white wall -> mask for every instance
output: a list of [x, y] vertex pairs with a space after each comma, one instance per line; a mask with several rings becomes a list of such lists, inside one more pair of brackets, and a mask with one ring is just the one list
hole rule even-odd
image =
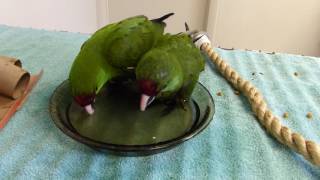
[[167, 20], [168, 24], [167, 31], [174, 33], [184, 31], [184, 22], [187, 21], [190, 25], [192, 29], [207, 29], [212, 36], [213, 41], [216, 46], [231, 48], [251, 49], [309, 55], [314, 56], [320, 56], [320, 0], [248, 0], [215, 0], [0, 0], [0, 24], [6, 24], [12, 26], [29, 27], [52, 30], [62, 30], [76, 32], [92, 33], [109, 22], [117, 21], [130, 16], [141, 14], [147, 15], [151, 18], [155, 18], [169, 12], [176, 12], [174, 16]]
[[207, 6], [208, 0], [109, 0], [109, 8], [110, 10], [109, 15], [109, 19], [111, 22], [118, 21], [129, 16], [140, 15], [142, 14], [152, 18], [162, 17], [161, 16], [167, 13], [174, 12], [175, 15], [166, 20], [167, 24], [167, 28], [166, 28], [168, 32], [177, 33], [185, 30], [184, 22], [187, 22], [191, 28], [196, 29], [204, 29], [206, 22]]
[[57, 30], [62, 30], [76, 32], [80, 32], [89, 33], [94, 32], [97, 28], [98, 23], [97, 14], [97, 4], [95, 0], [0, 0], [0, 24], [4, 24], [12, 26], [26, 27], [30, 27], [42, 29]]
[[259, 49], [267, 51], [285, 52], [290, 53], [316, 56], [320, 56], [320, 0], [266, 0], [262, 1], [246, 0], [212, 0], [213, 4], [216, 4], [211, 8], [217, 10], [215, 15], [212, 16], [211, 21], [215, 21], [215, 23], [211, 23], [213, 27], [209, 28], [214, 38], [215, 44], [223, 47], [249, 49]]
[[142, 14], [152, 18], [160, 17], [166, 13], [175, 12], [175, 15], [168, 20], [168, 26], [167, 30], [170, 32], [177, 32], [184, 31], [184, 22], [187, 21], [192, 28], [204, 29], [206, 21], [206, 15], [207, 9], [206, 5], [208, 0], [152, 0], [66, 0], [0, 0], [0, 24], [4, 24], [12, 26], [27, 27], [52, 30], [60, 30], [76, 32], [92, 33], [109, 22], [115, 22], [130, 16], [138, 15]]

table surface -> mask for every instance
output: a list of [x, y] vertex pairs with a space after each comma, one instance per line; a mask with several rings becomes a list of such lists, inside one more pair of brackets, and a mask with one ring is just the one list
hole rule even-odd
[[[234, 91], [211, 63], [207, 62], [205, 70], [201, 75], [200, 80], [209, 90], [213, 95], [216, 106], [216, 113], [209, 127], [193, 139], [169, 151], [156, 155], [141, 157], [121, 157], [95, 151], [90, 148], [75, 141], [64, 134], [56, 127], [50, 117], [48, 109], [49, 100], [54, 90], [61, 82], [67, 78], [70, 67], [81, 45], [90, 36], [85, 34], [16, 28], [0, 25], [0, 54], [20, 58], [25, 68], [34, 73], [44, 68], [44, 75], [21, 110], [17, 112], [4, 129], [0, 131], [0, 173], [2, 178], [33, 179], [60, 179], [64, 178], [85, 179], [101, 179], [105, 178], [120, 179], [286, 179], [320, 179], [320, 170], [286, 147], [280, 144], [267, 133], [253, 115], [248, 102], [244, 97], [235, 95]], [[320, 86], [319, 82], [320, 72], [320, 58], [283, 54], [267, 54], [262, 52], [216, 49], [221, 56], [246, 79], [250, 81], [260, 89], [274, 113], [280, 117], [285, 112], [289, 112], [289, 117], [281, 120], [283, 124], [302, 134], [308, 139], [320, 142]], [[313, 113], [313, 119], [305, 118], [308, 111]], [[215, 95], [221, 90], [222, 96]], [[294, 72], [298, 72], [298, 76], [294, 76]]]

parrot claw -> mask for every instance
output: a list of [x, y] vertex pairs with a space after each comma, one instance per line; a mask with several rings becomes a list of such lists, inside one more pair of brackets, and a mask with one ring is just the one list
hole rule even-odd
[[179, 106], [185, 111], [187, 111], [187, 100], [180, 98], [179, 98], [177, 103], [178, 103]]
[[166, 110], [167, 112], [169, 108], [170, 109], [172, 110], [176, 107], [177, 107], [181, 108], [186, 111], [187, 109], [187, 103], [188, 101], [184, 99], [180, 98], [178, 98], [168, 101], [165, 103], [167, 107]]
[[87, 105], [84, 107], [84, 108], [86, 112], [90, 115], [92, 115], [94, 112], [94, 110], [91, 104]]

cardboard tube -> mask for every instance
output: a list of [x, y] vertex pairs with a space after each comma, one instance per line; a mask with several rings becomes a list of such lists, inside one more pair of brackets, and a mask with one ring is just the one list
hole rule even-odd
[[0, 56], [0, 62], [5, 63], [7, 63], [15, 65], [19, 67], [22, 67], [22, 64], [20, 60], [15, 58], [4, 56]]
[[18, 60], [9, 59], [1, 60], [0, 58], [0, 94], [2, 94], [8, 97], [15, 99], [19, 98], [23, 93], [25, 90], [30, 79], [30, 74], [26, 71], [22, 69], [19, 65], [22, 63]]

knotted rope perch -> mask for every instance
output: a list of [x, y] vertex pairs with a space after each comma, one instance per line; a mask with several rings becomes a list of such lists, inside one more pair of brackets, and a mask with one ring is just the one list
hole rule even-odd
[[314, 142], [309, 140], [305, 140], [303, 136], [298, 133], [293, 132], [287, 127], [282, 125], [280, 121], [272, 112], [268, 107], [262, 95], [259, 91], [253, 84], [248, 81], [244, 79], [220, 57], [217, 53], [213, 51], [210, 40], [206, 34], [202, 32], [191, 32], [190, 34], [196, 46], [203, 51], [207, 53], [211, 60], [216, 66], [220, 72], [234, 87], [240, 91], [246, 96], [250, 103], [253, 111], [258, 119], [261, 125], [265, 127], [265, 129], [281, 143], [286, 145], [298, 153], [302, 155], [309, 161], [315, 165], [320, 166], [320, 146]]

